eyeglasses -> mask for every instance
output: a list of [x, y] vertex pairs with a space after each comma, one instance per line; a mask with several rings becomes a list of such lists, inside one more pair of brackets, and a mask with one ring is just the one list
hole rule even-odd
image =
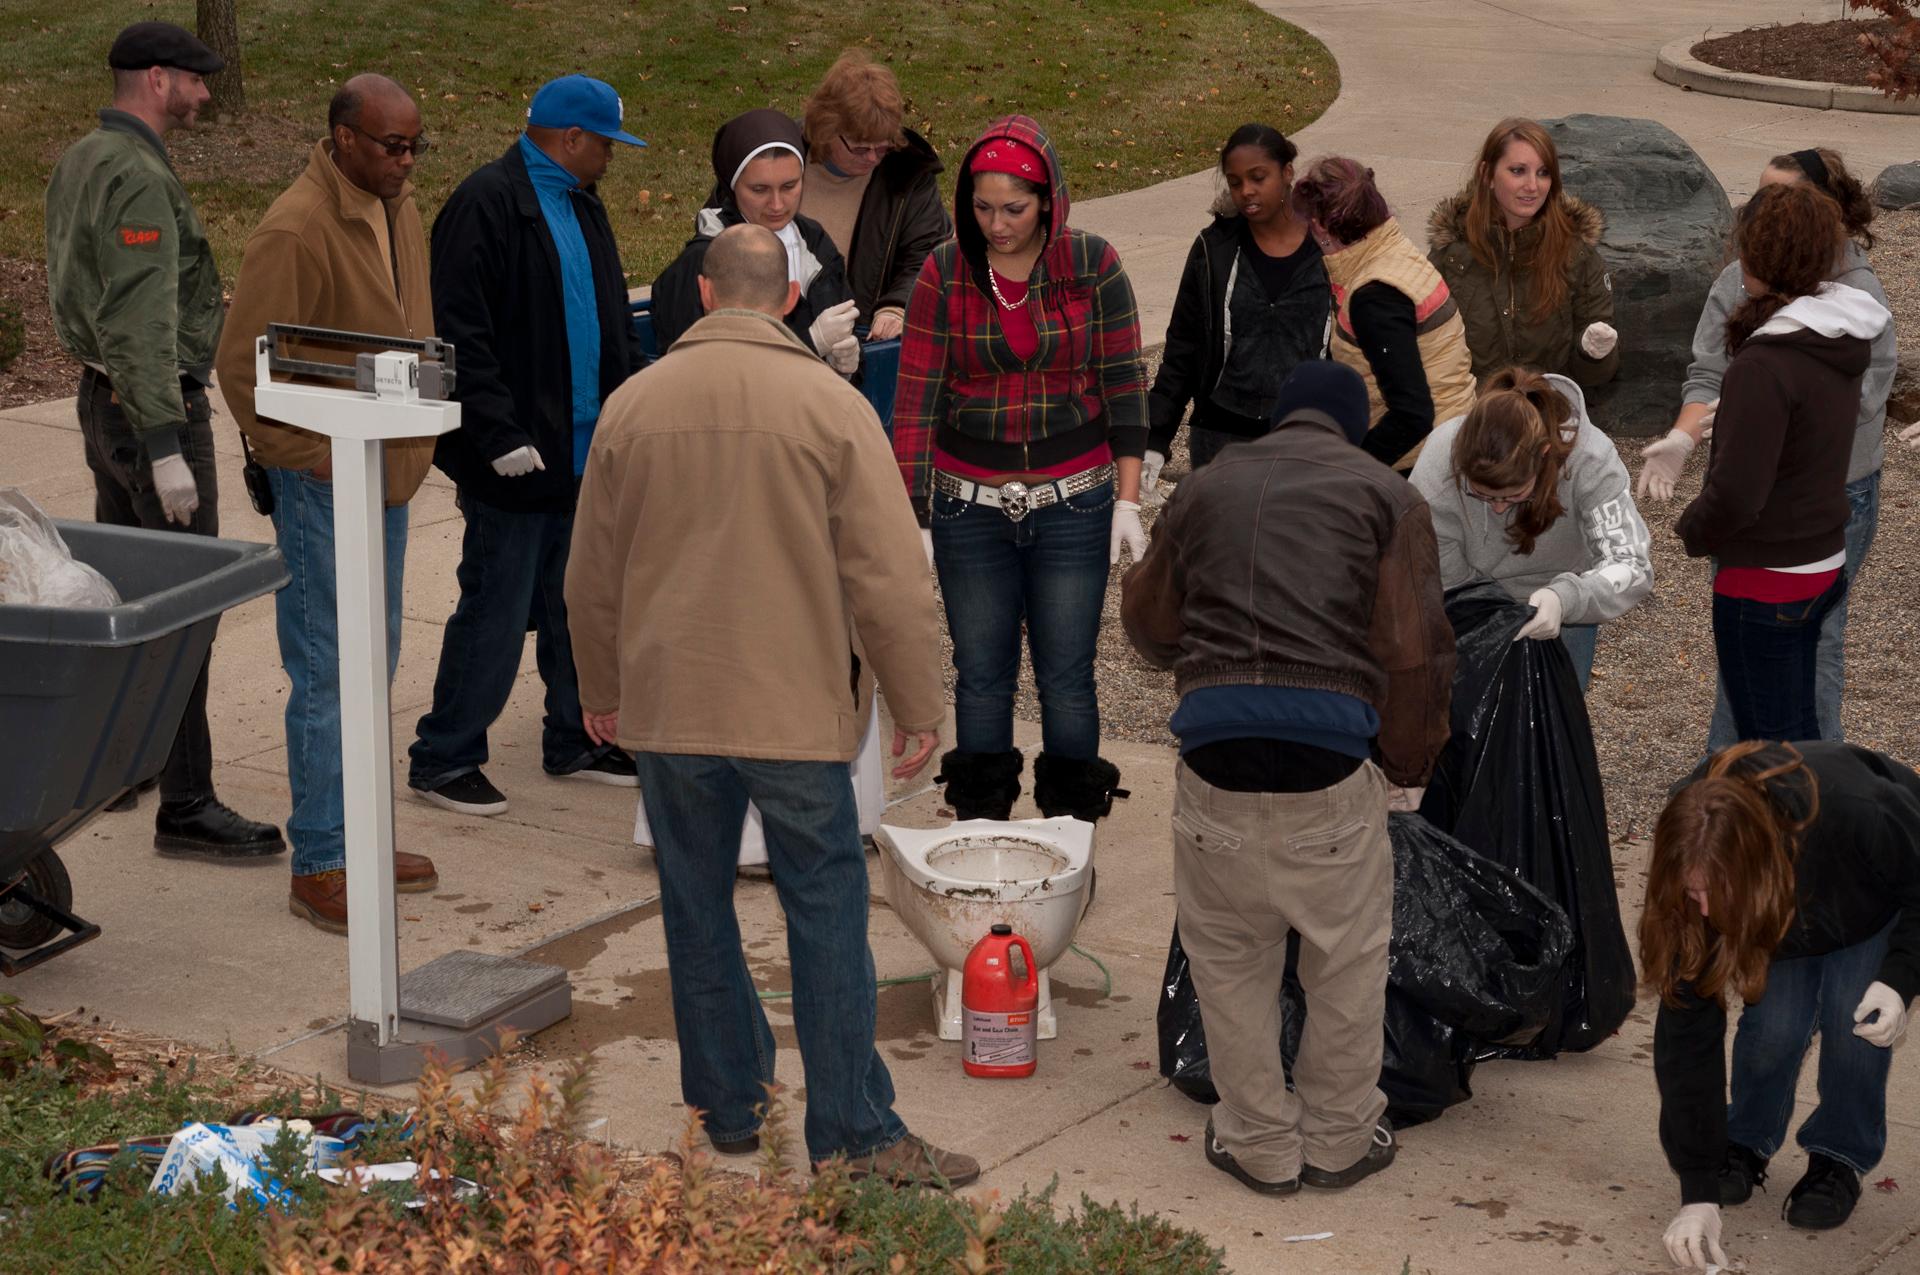
[[348, 124], [351, 131], [369, 140], [382, 149], [389, 157], [396, 158], [409, 153], [417, 157], [427, 152], [431, 146], [430, 140], [423, 135], [403, 140], [395, 140], [377, 137], [354, 125]]
[[1531, 503], [1531, 483], [1526, 490], [1526, 494], [1518, 496], [1502, 496], [1485, 494], [1468, 484], [1464, 484], [1467, 495], [1490, 506], [1501, 505], [1511, 508], [1523, 507]]
[[857, 145], [848, 140], [845, 135], [840, 135], [839, 140], [848, 152], [858, 158], [866, 159], [883, 157], [895, 149], [895, 143], [888, 141], [866, 145]]

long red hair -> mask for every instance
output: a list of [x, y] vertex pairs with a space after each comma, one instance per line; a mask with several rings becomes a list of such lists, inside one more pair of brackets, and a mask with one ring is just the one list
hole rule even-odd
[[[1730, 991], [1752, 1004], [1765, 993], [1772, 956], [1793, 921], [1797, 903], [1795, 863], [1803, 834], [1818, 813], [1816, 778], [1792, 745], [1747, 741], [1724, 750], [1712, 758], [1706, 775], [1684, 787], [1670, 800], [1656, 822], [1639, 933], [1643, 981], [1669, 1005], [1676, 1005], [1683, 982], [1701, 999], [1720, 1002]], [[1791, 813], [1769, 787], [1770, 780], [1801, 785], [1806, 796], [1804, 813]], [[1708, 915], [1704, 917], [1688, 892], [1694, 879], [1707, 894]]]
[[1512, 117], [1499, 122], [1484, 140], [1476, 162], [1465, 218], [1465, 239], [1475, 259], [1491, 271], [1497, 265], [1499, 239], [1506, 233], [1501, 211], [1494, 198], [1491, 185], [1497, 168], [1511, 143], [1519, 141], [1533, 148], [1550, 174], [1550, 190], [1532, 222], [1542, 233], [1531, 249], [1514, 261], [1515, 267], [1531, 273], [1532, 320], [1541, 322], [1566, 302], [1569, 292], [1568, 278], [1580, 238], [1567, 205], [1556, 147], [1547, 131], [1534, 120]]

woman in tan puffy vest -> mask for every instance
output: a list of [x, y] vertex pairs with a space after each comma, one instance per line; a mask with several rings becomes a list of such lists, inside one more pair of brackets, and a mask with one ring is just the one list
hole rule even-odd
[[1433, 425], [1465, 415], [1474, 400], [1474, 384], [1463, 320], [1443, 278], [1404, 234], [1374, 182], [1372, 170], [1350, 158], [1334, 156], [1317, 160], [1293, 189], [1294, 210], [1309, 222], [1323, 253], [1336, 304], [1329, 344], [1331, 357], [1357, 370], [1368, 386], [1372, 418], [1364, 449], [1398, 470], [1409, 471]]

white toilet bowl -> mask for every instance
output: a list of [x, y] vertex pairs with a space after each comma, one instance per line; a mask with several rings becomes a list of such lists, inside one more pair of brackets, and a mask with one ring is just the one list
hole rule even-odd
[[962, 1034], [961, 988], [965, 961], [975, 944], [997, 923], [1005, 923], [1027, 940], [1039, 968], [1039, 1039], [1053, 1039], [1058, 1035], [1047, 970], [1067, 952], [1085, 909], [1092, 869], [1094, 824], [1067, 817], [1022, 821], [968, 820], [937, 829], [910, 829], [881, 825], [875, 834], [889, 905], [928, 950], [944, 974], [933, 979], [933, 998], [940, 1039], [959, 1040]]

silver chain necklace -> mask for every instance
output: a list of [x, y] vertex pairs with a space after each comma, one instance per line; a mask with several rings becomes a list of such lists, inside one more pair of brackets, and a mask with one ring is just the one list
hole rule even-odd
[[998, 276], [989, 260], [989, 280], [991, 292], [1000, 306], [1004, 309], [1010, 311], [1020, 309], [1027, 299], [1025, 293], [1019, 302], [1009, 302], [1002, 292], [998, 283]]

